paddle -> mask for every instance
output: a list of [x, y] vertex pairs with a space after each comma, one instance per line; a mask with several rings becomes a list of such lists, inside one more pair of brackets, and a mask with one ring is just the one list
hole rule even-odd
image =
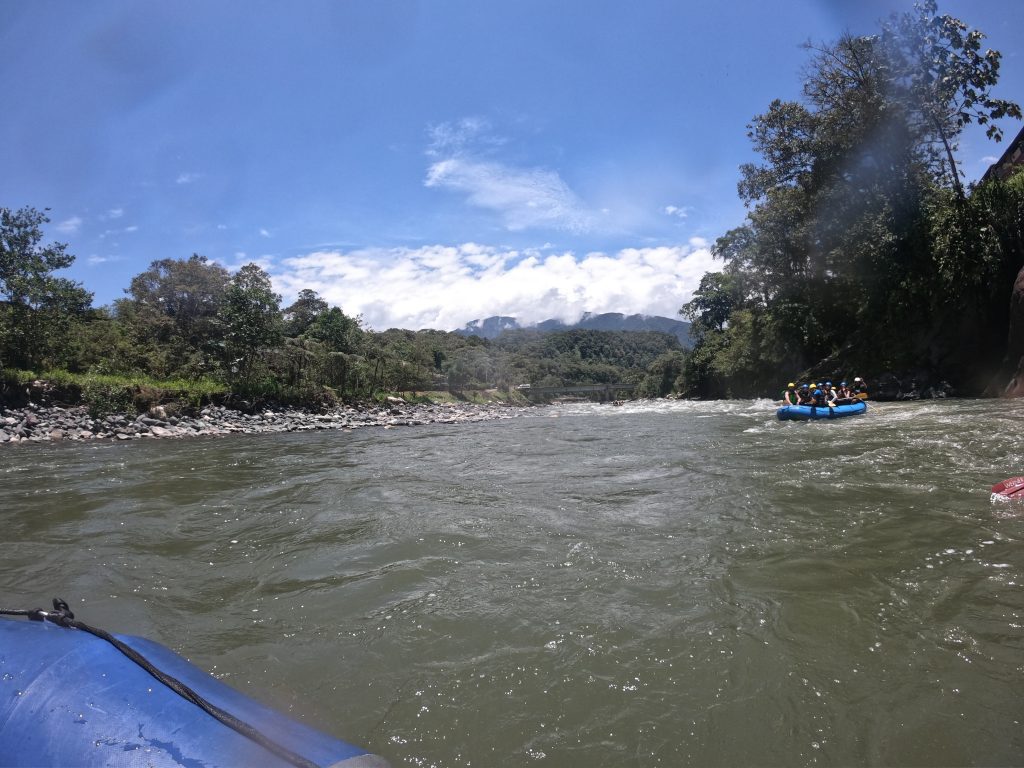
[[1024, 475], [1004, 480], [991, 487], [991, 493], [1010, 498], [1024, 498]]

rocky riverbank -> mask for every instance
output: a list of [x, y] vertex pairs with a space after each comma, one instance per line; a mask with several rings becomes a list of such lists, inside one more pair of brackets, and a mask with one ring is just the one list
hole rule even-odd
[[349, 430], [367, 427], [392, 427], [475, 422], [512, 417], [521, 411], [517, 407], [495, 404], [411, 404], [395, 399], [383, 406], [342, 407], [323, 413], [283, 408], [248, 414], [221, 406], [206, 406], [195, 416], [169, 415], [160, 406], [140, 415], [117, 414], [93, 419], [84, 406], [64, 407], [31, 403], [23, 408], [11, 409], [0, 406], [0, 444], [106, 440], [123, 441], [146, 438], [172, 438], [309, 431], [335, 429]]

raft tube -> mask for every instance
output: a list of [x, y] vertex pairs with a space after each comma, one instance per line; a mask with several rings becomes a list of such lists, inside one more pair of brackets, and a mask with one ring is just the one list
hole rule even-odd
[[[4, 766], [152, 766], [159, 768], [234, 766], [281, 767], [295, 765], [222, 723], [162, 683], [106, 641], [89, 633], [42, 622], [0, 618], [0, 763]], [[358, 747], [336, 739], [262, 705], [226, 685], [158, 643], [127, 635], [114, 635], [158, 668], [281, 746], [316, 766], [339, 768], [384, 768], [387, 761]]]
[[866, 413], [867, 407], [866, 401], [860, 400], [849, 404], [839, 405], [831, 408], [824, 406], [790, 405], [780, 407], [777, 412], [779, 420], [805, 420], [832, 419]]

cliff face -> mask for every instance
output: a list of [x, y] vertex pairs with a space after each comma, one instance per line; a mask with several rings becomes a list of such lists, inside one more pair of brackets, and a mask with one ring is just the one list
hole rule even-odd
[[1007, 345], [1006, 362], [1007, 370], [1014, 372], [1002, 395], [1009, 397], [1019, 397], [1024, 396], [1024, 268], [1018, 274], [1014, 284], [1010, 302], [1010, 324]]

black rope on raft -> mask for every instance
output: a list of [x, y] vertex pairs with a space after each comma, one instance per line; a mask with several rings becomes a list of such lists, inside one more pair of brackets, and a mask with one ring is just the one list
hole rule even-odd
[[53, 611], [12, 609], [0, 609], [0, 615], [25, 616], [34, 621], [48, 621], [65, 628], [81, 630], [108, 642], [160, 682], [210, 715], [223, 724], [298, 768], [320, 768], [317, 764], [275, 742], [248, 724], [208, 701], [182, 682], [160, 670], [135, 650], [104, 630], [93, 627], [75, 619], [67, 603], [59, 598], [53, 598]]

